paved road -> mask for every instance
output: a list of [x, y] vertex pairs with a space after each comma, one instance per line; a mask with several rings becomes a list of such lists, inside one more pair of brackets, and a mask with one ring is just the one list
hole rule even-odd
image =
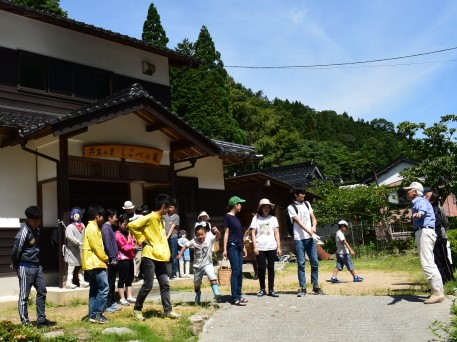
[[449, 323], [451, 300], [447, 299], [444, 303], [433, 305], [425, 305], [421, 302], [426, 298], [410, 297], [366, 296], [321, 296], [309, 295], [303, 299], [291, 294], [283, 294], [278, 298], [246, 296], [250, 303], [245, 307], [224, 306], [206, 323], [204, 331], [200, 335], [200, 342], [237, 341], [285, 341], [289, 342], [298, 341], [360, 341], [407, 342], [430, 341], [435, 338], [429, 326], [436, 320]]

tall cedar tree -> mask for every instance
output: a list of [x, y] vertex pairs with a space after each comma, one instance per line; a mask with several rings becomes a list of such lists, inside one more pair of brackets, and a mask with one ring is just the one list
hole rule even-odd
[[59, 15], [65, 17], [67, 17], [67, 12], [63, 10], [60, 6], [60, 0], [11, 0], [11, 2], [30, 7], [47, 12], [53, 14]]
[[233, 115], [229, 97], [229, 78], [222, 61], [220, 53], [216, 50], [215, 45], [207, 28], [203, 26], [194, 45], [187, 38], [177, 46], [176, 50], [184, 54], [193, 55], [204, 62], [198, 69], [187, 68], [173, 69], [171, 74], [173, 109], [183, 118], [209, 137], [239, 143], [244, 142], [244, 135]]
[[154, 44], [159, 46], [166, 47], [169, 40], [163, 27], [161, 23], [160, 16], [154, 4], [155, 3], [151, 3], [148, 10], [148, 14], [143, 26], [142, 40], [146, 42]]

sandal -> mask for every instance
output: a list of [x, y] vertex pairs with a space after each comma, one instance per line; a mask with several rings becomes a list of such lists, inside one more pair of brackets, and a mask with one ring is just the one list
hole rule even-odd
[[240, 298], [239, 301], [245, 304], [248, 303], [248, 300], [244, 298]]
[[241, 299], [239, 300], [237, 300], [231, 303], [234, 305], [239, 306], [246, 306], [246, 305], [245, 303], [241, 301]]

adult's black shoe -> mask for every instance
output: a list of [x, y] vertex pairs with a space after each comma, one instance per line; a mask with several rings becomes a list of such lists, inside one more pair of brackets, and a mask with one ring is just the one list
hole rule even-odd
[[51, 321], [47, 319], [44, 319], [46, 320], [37, 323], [37, 328], [41, 328], [50, 327], [56, 326], [58, 324], [54, 321]]

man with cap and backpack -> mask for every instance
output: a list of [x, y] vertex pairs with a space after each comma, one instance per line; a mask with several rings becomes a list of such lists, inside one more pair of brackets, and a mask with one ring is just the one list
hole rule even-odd
[[293, 190], [294, 196], [294, 202], [287, 207], [288, 220], [288, 224], [292, 229], [288, 230], [294, 239], [297, 255], [298, 277], [300, 288], [298, 292], [298, 297], [302, 297], [307, 294], [306, 285], [306, 278], [305, 269], [306, 263], [305, 252], [308, 256], [311, 264], [311, 280], [313, 287], [313, 293], [317, 295], [325, 294], [319, 286], [318, 277], [318, 270], [319, 266], [317, 250], [317, 245], [320, 240], [316, 233], [317, 227], [317, 221], [312, 208], [309, 202], [305, 200], [305, 190], [298, 188]]

